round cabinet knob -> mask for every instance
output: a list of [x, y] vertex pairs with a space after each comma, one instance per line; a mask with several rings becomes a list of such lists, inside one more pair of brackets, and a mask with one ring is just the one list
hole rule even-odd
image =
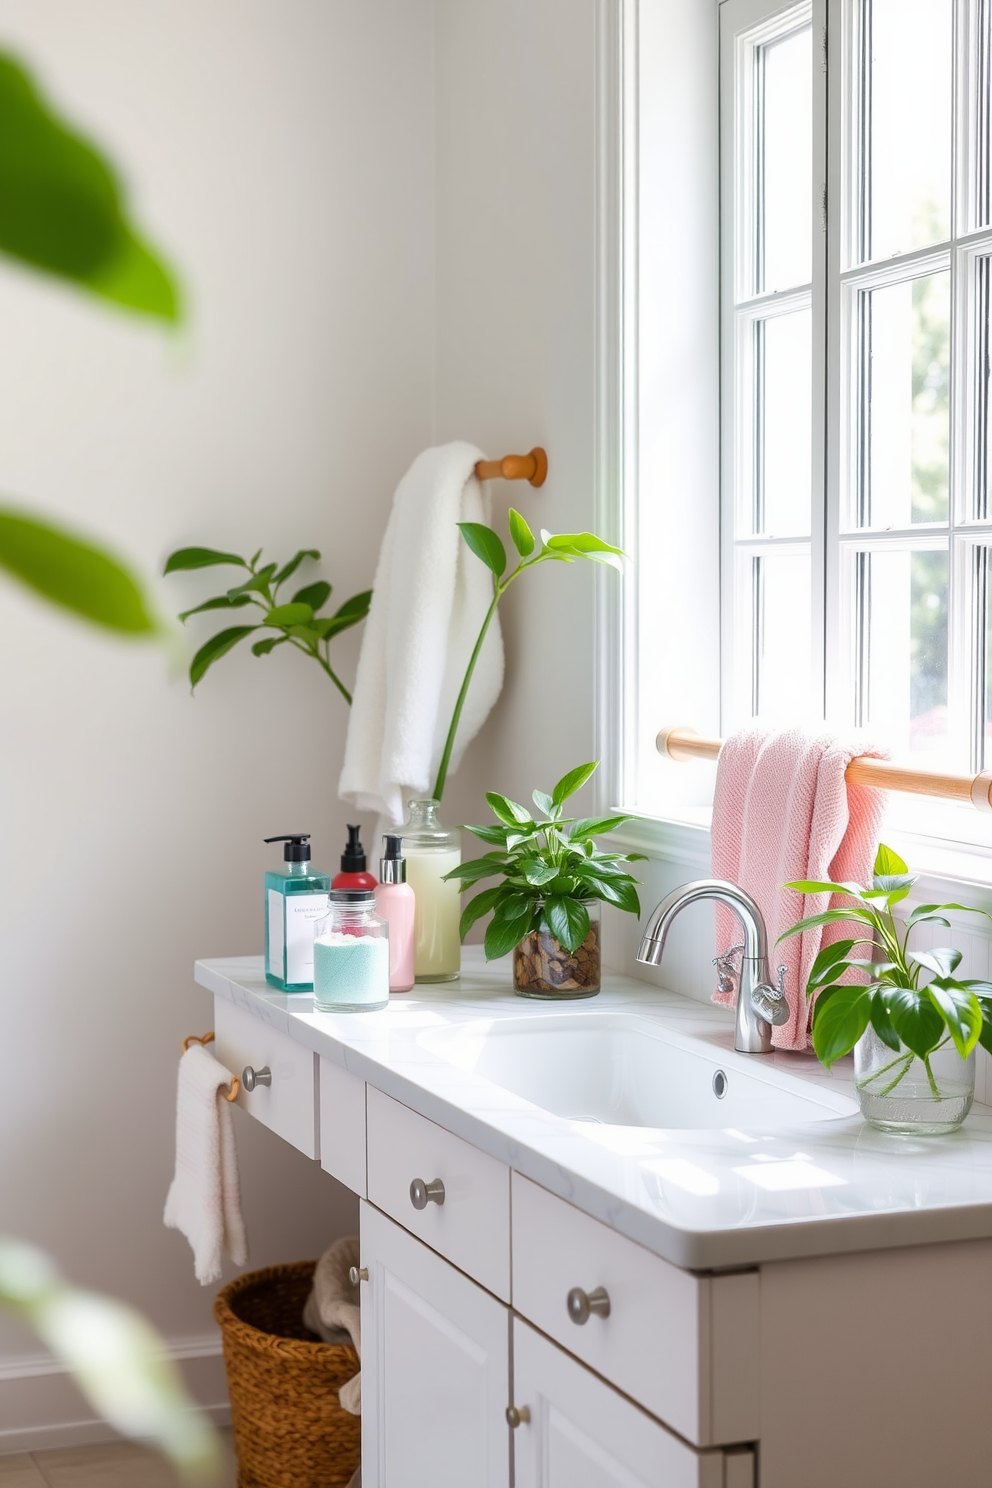
[[505, 1414], [508, 1425], [514, 1430], [522, 1424], [528, 1424], [531, 1419], [531, 1414], [529, 1409], [526, 1405], [519, 1408], [511, 1405], [507, 1409]]
[[349, 1270], [349, 1281], [352, 1287], [358, 1286], [360, 1282], [369, 1280], [369, 1273], [368, 1268], [352, 1266]]
[[420, 1178], [412, 1180], [409, 1191], [411, 1202], [414, 1208], [418, 1210], [424, 1210], [429, 1203], [435, 1203], [440, 1206], [445, 1203], [445, 1191], [443, 1181], [438, 1179], [426, 1183]]
[[599, 1287], [588, 1293], [577, 1287], [570, 1290], [567, 1297], [567, 1309], [570, 1320], [577, 1325], [584, 1325], [592, 1314], [606, 1319], [610, 1315], [611, 1307], [608, 1293], [603, 1287]]
[[242, 1078], [242, 1085], [246, 1092], [251, 1093], [258, 1085], [271, 1086], [272, 1076], [270, 1068], [266, 1066], [256, 1071], [252, 1066], [246, 1066], [243, 1071]]

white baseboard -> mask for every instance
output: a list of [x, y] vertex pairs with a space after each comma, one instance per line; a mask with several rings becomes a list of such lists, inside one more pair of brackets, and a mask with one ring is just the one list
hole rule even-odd
[[[0, 1358], [0, 1455], [87, 1445], [120, 1439], [118, 1433], [94, 1414], [62, 1362], [48, 1354], [40, 1353]], [[204, 1336], [169, 1340], [168, 1355], [179, 1365], [191, 1397], [218, 1425], [228, 1424], [230, 1416], [219, 1331]]]

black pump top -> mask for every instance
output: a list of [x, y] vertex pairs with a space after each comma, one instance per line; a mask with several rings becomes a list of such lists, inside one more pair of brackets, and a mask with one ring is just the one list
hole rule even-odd
[[384, 858], [391, 861], [400, 859], [402, 857], [401, 850], [402, 837], [397, 834], [384, 834], [385, 849]]
[[309, 842], [310, 834], [283, 834], [278, 836], [262, 839], [267, 843], [284, 842], [284, 860], [288, 862], [305, 862], [311, 860], [311, 850]]
[[360, 839], [361, 826], [348, 824], [349, 841], [340, 859], [341, 872], [362, 872], [366, 870], [366, 855]]

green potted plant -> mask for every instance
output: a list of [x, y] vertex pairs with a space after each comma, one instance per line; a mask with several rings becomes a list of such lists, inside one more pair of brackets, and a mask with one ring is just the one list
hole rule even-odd
[[501, 881], [473, 896], [462, 913], [460, 926], [462, 938], [482, 915], [493, 912], [485, 937], [485, 957], [492, 960], [513, 950], [513, 985], [518, 995], [546, 999], [591, 997], [599, 991], [601, 963], [599, 908], [603, 902], [638, 916], [640, 911], [636, 880], [622, 865], [644, 856], [598, 851], [593, 837], [616, 828], [630, 818], [622, 815], [600, 818], [565, 818], [563, 805], [592, 775], [599, 764], [596, 760], [569, 771], [549, 794], [535, 789], [532, 799], [541, 816], [537, 819], [524, 807], [495, 791], [485, 797], [498, 823], [465, 828], [493, 848], [480, 858], [461, 864], [445, 876], [467, 887], [492, 877]]
[[816, 956], [807, 979], [806, 996], [813, 1002], [812, 1037], [814, 1050], [826, 1068], [854, 1049], [856, 1091], [863, 1114], [872, 1125], [887, 1131], [940, 1134], [959, 1127], [971, 1107], [974, 1091], [974, 1050], [979, 1043], [992, 1053], [992, 983], [954, 976], [963, 955], [955, 947], [910, 951], [909, 940], [919, 925], [935, 924], [950, 928], [946, 910], [984, 915], [985, 911], [955, 903], [919, 905], [900, 921], [893, 909], [907, 898], [916, 880], [900, 857], [884, 845], [879, 847], [870, 888], [855, 884], [797, 880], [785, 886], [804, 894], [842, 894], [849, 903], [803, 918], [778, 938], [780, 942], [809, 928], [849, 922], [857, 934], [831, 942]]

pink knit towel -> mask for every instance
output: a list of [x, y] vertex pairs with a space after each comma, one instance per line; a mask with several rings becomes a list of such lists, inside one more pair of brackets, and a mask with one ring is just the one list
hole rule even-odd
[[[874, 788], [848, 784], [843, 777], [849, 761], [859, 754], [886, 759], [888, 754], [859, 741], [794, 729], [779, 733], [749, 727], [726, 739], [719, 757], [712, 821], [711, 858], [713, 877], [737, 883], [754, 898], [765, 920], [772, 981], [780, 964], [788, 966], [784, 985], [790, 1008], [790, 1020], [772, 1031], [774, 1046], [801, 1051], [808, 1046], [809, 1011], [804, 990], [811, 965], [822, 946], [852, 933], [845, 925], [808, 930], [775, 946], [778, 936], [797, 920], [830, 908], [831, 896], [824, 893], [805, 895], [781, 886], [793, 880], [870, 883], [885, 801], [884, 793]], [[717, 906], [717, 950], [722, 953], [741, 941], [739, 920], [732, 912]], [[714, 992], [713, 1001], [733, 1003], [734, 993]], [[843, 902], [842, 896], [833, 896], [835, 906]]]

